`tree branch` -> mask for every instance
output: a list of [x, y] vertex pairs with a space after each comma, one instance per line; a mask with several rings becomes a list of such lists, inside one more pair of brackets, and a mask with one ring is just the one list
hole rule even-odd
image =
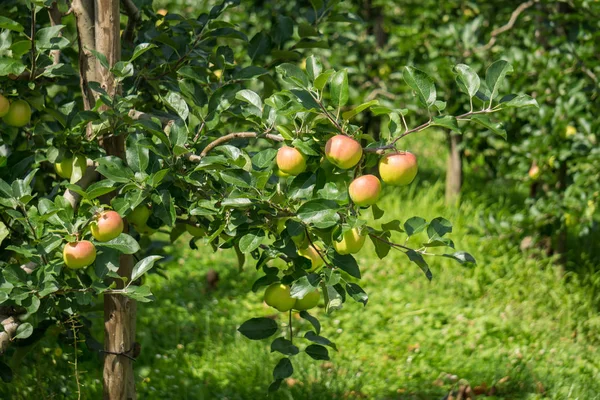
[[8, 347], [13, 337], [15, 336], [19, 323], [13, 316], [2, 315], [0, 318], [0, 323], [5, 331], [0, 332], [0, 354], [4, 353]]
[[240, 138], [256, 138], [263, 137], [267, 139], [279, 142], [285, 141], [282, 136], [274, 134], [266, 134], [262, 135], [258, 133], [254, 132], [234, 132], [221, 137], [213, 141], [206, 146], [200, 155], [191, 155], [187, 158], [193, 162], [199, 162], [203, 158], [211, 151], [216, 147], [222, 144], [235, 139]]
[[[56, 1], [54, 1], [48, 9], [48, 12], [51, 25], [52, 26], [60, 25], [62, 21], [62, 14], [59, 9]], [[61, 54], [60, 50], [51, 50], [50, 53], [53, 59], [53, 65], [59, 64], [60, 60], [60, 54]], [[58, 36], [62, 38], [62, 32], [59, 32]]]
[[[99, 175], [96, 171], [96, 164], [92, 160], [88, 160], [86, 170], [80, 180], [75, 183], [79, 186], [84, 190], [94, 182], [98, 180]], [[68, 189], [67, 189], [63, 196], [71, 205], [74, 210], [77, 209], [78, 204], [81, 198], [79, 194]]]
[[471, 51], [467, 51], [464, 56], [469, 56], [474, 53], [489, 50], [496, 42], [498, 36], [503, 33], [513, 28], [519, 16], [523, 11], [532, 6], [540, 0], [531, 0], [521, 4], [513, 11], [509, 20], [506, 24], [492, 31], [490, 39], [488, 43]]
[[[72, 7], [76, 20], [78, 36], [80, 83], [83, 97], [84, 109], [90, 110], [95, 103], [95, 98], [92, 91], [89, 87], [89, 81], [98, 81], [96, 74], [96, 63], [95, 58], [90, 50], [95, 50], [95, 31], [94, 27], [95, 13], [94, 0], [73, 0]], [[88, 127], [88, 136], [91, 136], [91, 123]]]
[[129, 43], [133, 43], [134, 35], [135, 28], [137, 24], [141, 19], [141, 13], [132, 0], [121, 0], [122, 4], [126, 14], [127, 14], [128, 18], [127, 26], [123, 33], [122, 38], [125, 41]]

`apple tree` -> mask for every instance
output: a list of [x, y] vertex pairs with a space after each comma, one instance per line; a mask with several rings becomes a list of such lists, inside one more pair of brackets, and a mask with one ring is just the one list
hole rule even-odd
[[[342, 65], [324, 67], [318, 52], [328, 42], [321, 32], [326, 24], [347, 23], [334, 1], [315, 1], [298, 16], [277, 15], [274, 23], [265, 28], [229, 23], [228, 14], [237, 1], [225, 1], [196, 16], [154, 13], [148, 4], [111, 0], [38, 1], [9, 1], [0, 20], [0, 112], [2, 116], [0, 154], [0, 313], [4, 330], [0, 334], [0, 377], [9, 382], [12, 376], [8, 359], [19, 344], [31, 344], [51, 331], [73, 331], [74, 346], [82, 336], [88, 347], [104, 356], [104, 398], [135, 398], [133, 362], [140, 350], [135, 341], [135, 320], [137, 304], [155, 300], [143, 277], [162, 257], [144, 250], [152, 235], [166, 232], [174, 242], [186, 232], [192, 235], [189, 246], [229, 251], [262, 273], [249, 290], [265, 292], [265, 301], [289, 317], [286, 335], [280, 335], [277, 321], [261, 316], [240, 323], [239, 332], [251, 340], [273, 338], [271, 348], [282, 356], [273, 369], [272, 391], [293, 373], [293, 357], [303, 353], [317, 360], [328, 359], [335, 345], [323, 334], [320, 321], [307, 311], [323, 301], [327, 313], [337, 312], [348, 299], [367, 305], [368, 295], [360, 285], [361, 270], [354, 256], [369, 239], [382, 259], [392, 250], [406, 253], [406, 262], [421, 269], [428, 280], [433, 278], [427, 259], [444, 256], [465, 264], [475, 261], [472, 255], [454, 248], [451, 222], [441, 217], [428, 221], [416, 215], [404, 221], [388, 220], [376, 203], [382, 191], [401, 190], [418, 174], [418, 157], [402, 148], [402, 138], [433, 126], [456, 131], [472, 120], [493, 130], [495, 113], [536, 103], [525, 94], [501, 97], [499, 89], [509, 65], [501, 60], [488, 66], [485, 81], [465, 64], [455, 66], [456, 84], [464, 94], [452, 101], [467, 105], [463, 113], [445, 113], [446, 103], [438, 100], [435, 81], [417, 67], [405, 66], [401, 72], [415, 106], [427, 117], [413, 125], [406, 122], [407, 109], [380, 105], [376, 99], [350, 104], [349, 71]], [[355, 119], [366, 110], [390, 119], [389, 135], [369, 135]], [[104, 346], [93, 339], [88, 320], [82, 316], [100, 302], [104, 310]], [[296, 311], [315, 328], [301, 337], [294, 332], [290, 317]], [[424, 238], [418, 249], [392, 241], [392, 232]]]

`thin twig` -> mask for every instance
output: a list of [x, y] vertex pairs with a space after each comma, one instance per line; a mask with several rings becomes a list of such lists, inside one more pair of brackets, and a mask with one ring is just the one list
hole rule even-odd
[[31, 26], [31, 35], [30, 37], [32, 45], [31, 46], [31, 63], [32, 65], [29, 79], [32, 80], [34, 79], [36, 67], [36, 58], [35, 51], [36, 53], [35, 42], [35, 36], [36, 14], [36, 5], [34, 4], [32, 5], [31, 18], [32, 19]]
[[141, 14], [139, 10], [132, 0], [122, 0], [123, 7], [128, 17], [128, 20], [126, 28], [123, 33], [123, 40], [129, 43], [133, 43], [134, 34], [135, 28], [137, 24], [141, 19]]
[[496, 42], [498, 36], [503, 33], [513, 28], [519, 16], [523, 11], [532, 6], [540, 0], [531, 0], [521, 4], [513, 11], [509, 20], [506, 24], [492, 31], [490, 39], [485, 45], [477, 48], [472, 51], [467, 51], [464, 56], [469, 56], [473, 53], [478, 52], [489, 50]]
[[279, 142], [285, 141], [282, 136], [274, 134], [261, 134], [254, 132], [235, 132], [223, 136], [213, 141], [206, 146], [200, 155], [191, 155], [187, 158], [193, 162], [199, 162], [203, 158], [211, 151], [216, 147], [222, 144], [235, 139], [240, 138], [256, 138], [263, 137], [267, 139]]
[[293, 345], [293, 336], [292, 319], [292, 311], [290, 308], [289, 313], [289, 319], [288, 323], [289, 327], [290, 341]]

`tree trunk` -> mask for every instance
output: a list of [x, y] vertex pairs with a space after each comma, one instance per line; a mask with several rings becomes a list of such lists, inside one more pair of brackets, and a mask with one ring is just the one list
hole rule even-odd
[[[557, 234], [556, 239], [555, 249], [556, 253], [559, 257], [561, 276], [564, 272], [564, 268], [566, 264], [567, 260], [567, 252], [568, 248], [567, 244], [568, 240], [568, 233], [566, 224], [563, 220], [560, 224], [560, 228]], [[564, 197], [564, 192], [567, 187], [567, 160], [560, 163], [558, 174], [557, 190], [559, 191], [561, 198]]]
[[460, 150], [461, 136], [451, 133], [449, 135], [449, 154], [447, 162], [446, 185], [446, 203], [449, 204], [457, 201], [461, 190], [463, 178], [462, 151]]
[[[105, 351], [104, 368], [104, 399], [117, 400], [136, 399], [133, 361], [124, 355], [132, 356], [135, 342], [136, 302], [126, 296], [113, 294], [104, 296]], [[120, 35], [120, 23], [119, 0], [95, 0], [95, 39], [96, 51], [106, 56], [109, 65], [113, 66], [121, 58]], [[111, 97], [118, 93], [119, 89], [111, 72], [101, 66], [100, 62], [96, 60], [97, 77], [101, 86]], [[101, 144], [108, 154], [119, 157], [125, 161], [125, 147], [124, 136], [120, 135], [102, 139]], [[133, 257], [129, 255], [121, 255], [118, 275], [130, 279], [133, 266]], [[117, 287], [122, 288], [124, 284], [122, 280], [117, 280]]]

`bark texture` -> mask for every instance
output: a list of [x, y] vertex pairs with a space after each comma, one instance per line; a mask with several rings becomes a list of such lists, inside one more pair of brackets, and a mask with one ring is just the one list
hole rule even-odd
[[447, 163], [446, 180], [446, 188], [445, 192], [447, 205], [457, 201], [461, 190], [463, 177], [462, 153], [460, 147], [461, 137], [455, 134], [450, 133], [449, 142], [449, 154]]

